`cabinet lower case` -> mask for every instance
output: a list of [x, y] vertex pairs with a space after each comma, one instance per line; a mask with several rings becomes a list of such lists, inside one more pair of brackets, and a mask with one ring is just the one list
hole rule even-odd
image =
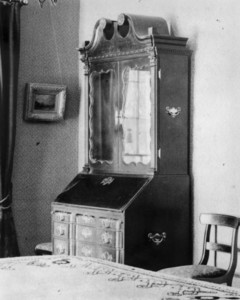
[[123, 243], [124, 225], [123, 215], [121, 213], [109, 212], [88, 208], [84, 208], [73, 205], [52, 203], [52, 231], [53, 253], [56, 254], [75, 255], [80, 256], [95, 257], [120, 263], [124, 263], [124, 247]]
[[[144, 182], [143, 187], [137, 187], [135, 193], [132, 189], [130, 197], [118, 207], [119, 198], [116, 193], [109, 202], [105, 201], [105, 208], [99, 202], [99, 208], [93, 194], [89, 199], [89, 206], [82, 197], [77, 186], [82, 184], [75, 178], [66, 190], [52, 205], [52, 231], [53, 253], [58, 254], [76, 255], [94, 257], [155, 271], [164, 268], [192, 263], [190, 212], [190, 187], [189, 176], [185, 175], [156, 175]], [[78, 179], [92, 190], [89, 180], [85, 177]], [[126, 196], [128, 187], [121, 186], [122, 193]], [[113, 176], [117, 188], [118, 176]], [[97, 200], [102, 201], [98, 192]], [[98, 182], [103, 182], [101, 177]], [[106, 189], [106, 197], [109, 195]]]

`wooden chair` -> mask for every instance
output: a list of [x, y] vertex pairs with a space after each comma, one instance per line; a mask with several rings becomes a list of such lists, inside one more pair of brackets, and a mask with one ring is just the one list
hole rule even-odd
[[[239, 218], [233, 216], [217, 214], [207, 214], [200, 214], [200, 223], [206, 225], [204, 236], [203, 251], [201, 259], [198, 265], [191, 265], [169, 268], [158, 271], [162, 273], [174, 275], [186, 278], [190, 278], [205, 281], [216, 283], [225, 283], [229, 286], [232, 286], [232, 281], [235, 271], [237, 265], [238, 251], [238, 244], [237, 246], [238, 234]], [[215, 227], [215, 240], [216, 238], [216, 234], [219, 230], [218, 226], [223, 226], [232, 228], [231, 245], [227, 245], [216, 241], [211, 241], [211, 232], [213, 233], [212, 227]], [[208, 265], [210, 255], [210, 251], [214, 251], [215, 258], [217, 258], [217, 251], [228, 253], [230, 257], [229, 265], [227, 269], [224, 269], [213, 266]]]

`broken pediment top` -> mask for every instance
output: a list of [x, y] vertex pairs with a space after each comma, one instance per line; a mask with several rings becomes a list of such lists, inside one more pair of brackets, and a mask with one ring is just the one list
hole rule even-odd
[[90, 52], [102, 45], [109, 43], [115, 44], [119, 42], [122, 43], [126, 43], [129, 45], [139, 43], [137, 42], [141, 43], [145, 40], [150, 39], [152, 35], [161, 36], [169, 36], [169, 32], [167, 22], [163, 18], [159, 17], [146, 16], [122, 13], [118, 16], [117, 20], [111, 20], [106, 18], [102, 18], [97, 21], [94, 28], [93, 35], [91, 42], [85, 43], [83, 47], [79, 49], [81, 52], [90, 51]]

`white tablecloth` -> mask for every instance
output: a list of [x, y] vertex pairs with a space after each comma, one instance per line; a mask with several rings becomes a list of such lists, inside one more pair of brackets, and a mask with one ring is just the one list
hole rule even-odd
[[149, 300], [154, 299], [164, 300], [183, 299], [240, 299], [240, 289], [236, 289], [220, 285], [212, 284], [194, 280], [181, 279], [176, 277], [169, 276], [127, 266], [90, 258], [63, 256], [31, 256], [25, 257], [0, 259], [0, 300], [29, 300], [48, 299], [87, 300], [140, 299], [145, 299]]

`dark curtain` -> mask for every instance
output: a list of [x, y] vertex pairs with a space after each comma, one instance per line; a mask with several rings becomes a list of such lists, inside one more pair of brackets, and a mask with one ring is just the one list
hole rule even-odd
[[15, 142], [16, 126], [17, 91], [20, 41], [20, 3], [4, 4], [0, 3], [0, 175], [1, 179], [0, 186], [0, 257], [10, 257], [19, 255], [19, 251], [11, 206], [12, 200], [12, 175], [14, 151]]

